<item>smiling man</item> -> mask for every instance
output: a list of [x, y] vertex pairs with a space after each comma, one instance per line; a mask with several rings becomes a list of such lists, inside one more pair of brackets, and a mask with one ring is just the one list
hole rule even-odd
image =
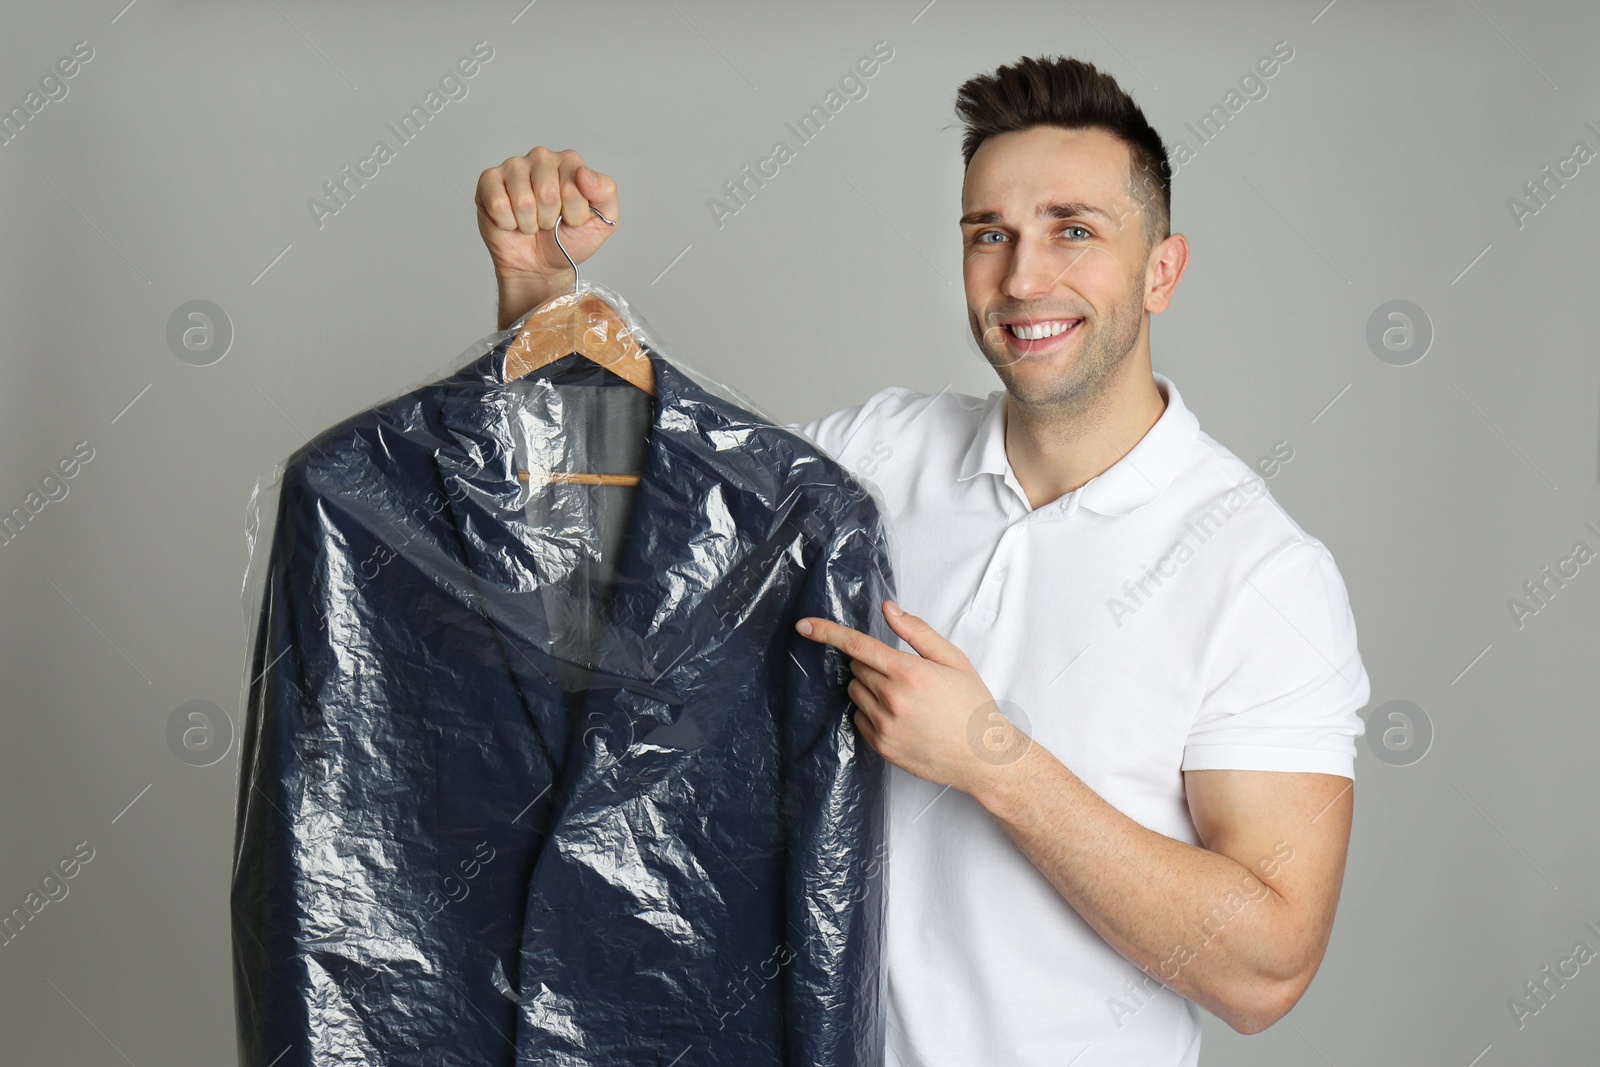
[[[1169, 231], [1170, 165], [1160, 138], [1114, 79], [1075, 59], [1025, 59], [964, 83], [957, 95], [966, 168], [961, 213], [969, 325], [1004, 387], [983, 398], [894, 387], [795, 429], [876, 483], [895, 529], [900, 606], [883, 605], [901, 648], [821, 618], [799, 620], [799, 631], [850, 656], [859, 731], [891, 763], [889, 783], [888, 1067], [1195, 1066], [1200, 1052], [1199, 1005], [1246, 1034], [1271, 1026], [1302, 997], [1326, 950], [1341, 885], [1351, 821], [1355, 747], [1369, 690], [1344, 585], [1329, 551], [1284, 513], [1252, 470], [1202, 430], [1171, 379], [1152, 371], [1149, 318], [1169, 306], [1188, 260], [1186, 239]], [[590, 205], [616, 219], [616, 184], [569, 153], [537, 148], [479, 177], [480, 229], [497, 266], [501, 328], [561, 288], [566, 266], [548, 233], [559, 215], [567, 251], [581, 263], [614, 231], [590, 217]]]
[[1197, 1064], [1200, 1005], [1246, 1034], [1271, 1026], [1305, 993], [1328, 943], [1343, 872], [1351, 818], [1354, 745], [1369, 692], [1343, 583], [1330, 553], [1276, 505], [1255, 473], [1202, 430], [1171, 380], [1152, 371], [1149, 318], [1169, 306], [1189, 258], [1185, 238], [1169, 233], [1170, 169], [1160, 138], [1112, 78], [1075, 60], [1023, 60], [961, 86], [956, 107], [965, 124], [962, 224], [966, 300], [973, 334], [1004, 386], [984, 399], [892, 387], [803, 429], [852, 470], [866, 459], [894, 520], [902, 613], [886, 604], [886, 618], [909, 652], [822, 619], [801, 620], [799, 630], [852, 656], [858, 727], [891, 763], [889, 850], [889, 1066]]

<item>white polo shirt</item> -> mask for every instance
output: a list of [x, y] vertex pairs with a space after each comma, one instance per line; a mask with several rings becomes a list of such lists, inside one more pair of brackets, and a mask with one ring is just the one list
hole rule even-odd
[[[1318, 772], [1351, 777], [1369, 687], [1342, 578], [1328, 550], [1282, 511], [1257, 473], [1202, 431], [1169, 378], [1155, 374], [1167, 408], [1123, 459], [1078, 489], [1040, 508], [1032, 509], [1005, 455], [1003, 389], [983, 398], [888, 387], [858, 405], [793, 428], [877, 487], [887, 507], [900, 603], [963, 649], [1007, 714], [1105, 800], [1152, 831], [1199, 845], [1186, 803], [1181, 771], [1208, 768]], [[1198, 1006], [1152, 981], [1104, 942], [971, 797], [891, 767], [888, 792], [887, 1067], [1097, 1067], [1193, 1067], [1199, 1060]]]

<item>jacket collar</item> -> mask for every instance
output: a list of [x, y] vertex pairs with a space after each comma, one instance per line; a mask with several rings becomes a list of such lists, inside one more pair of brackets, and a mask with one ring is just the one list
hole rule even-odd
[[[511, 451], [499, 452], [499, 447], [510, 448], [510, 414], [515, 395], [504, 380], [506, 349], [518, 334], [520, 323], [500, 343], [441, 384], [440, 412], [442, 424], [459, 435], [458, 439], [472, 459], [491, 469], [515, 490], [517, 483]], [[690, 408], [713, 401], [712, 397], [643, 340], [639, 345], [651, 362], [654, 372], [655, 391], [650, 453], [669, 439], [695, 438]]]
[[[690, 649], [675, 647], [695, 629], [670, 625], [659, 616], [667, 604], [688, 612], [701, 606], [701, 599], [662, 586], [684, 582], [682, 562], [694, 573], [693, 547], [695, 531], [683, 528], [692, 516], [703, 515], [708, 494], [714, 494], [720, 464], [706, 461], [715, 448], [702, 433], [711, 422], [726, 421], [727, 407], [654, 349], [640, 341], [654, 369], [653, 423], [595, 659], [594, 686], [613, 683], [671, 704], [674, 686], [668, 676], [674, 665], [689, 658]], [[490, 351], [441, 383], [437, 411], [444, 438], [434, 457], [478, 600], [514, 646], [533, 649], [539, 659], [551, 654], [548, 624], [543, 607], [540, 534], [529, 526], [524, 507], [527, 490], [517, 478], [512, 413], [517, 397], [503, 380], [506, 348], [519, 332], [514, 329]]]
[[[1186, 406], [1172, 380], [1158, 372], [1152, 374], [1167, 404], [1163, 413], [1135, 446], [1104, 472], [1090, 479], [1077, 491], [1079, 506], [1109, 516], [1124, 515], [1148, 503], [1172, 482], [1198, 437], [1198, 419]], [[991, 392], [980, 421], [964, 454], [957, 480], [967, 480], [979, 474], [992, 474], [1004, 479], [1011, 473], [1005, 450], [1005, 390]]]

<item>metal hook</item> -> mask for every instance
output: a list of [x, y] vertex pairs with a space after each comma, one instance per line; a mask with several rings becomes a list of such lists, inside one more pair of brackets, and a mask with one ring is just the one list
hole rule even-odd
[[[553, 236], [558, 247], [574, 271], [574, 292], [578, 287], [578, 267], [559, 240], [559, 230], [562, 216], [558, 215], [553, 231]], [[614, 227], [615, 223], [608, 219], [596, 208], [591, 205], [591, 210], [605, 222]]]

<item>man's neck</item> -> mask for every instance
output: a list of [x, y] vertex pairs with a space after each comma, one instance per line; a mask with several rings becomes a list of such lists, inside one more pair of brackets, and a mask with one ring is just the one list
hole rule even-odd
[[1137, 444], [1165, 411], [1166, 401], [1152, 375], [1149, 354], [1130, 355], [1096, 399], [1086, 409], [1069, 413], [1019, 404], [1009, 392], [1004, 396], [1006, 456], [1032, 507], [1036, 509], [1077, 488], [1113, 465]]

